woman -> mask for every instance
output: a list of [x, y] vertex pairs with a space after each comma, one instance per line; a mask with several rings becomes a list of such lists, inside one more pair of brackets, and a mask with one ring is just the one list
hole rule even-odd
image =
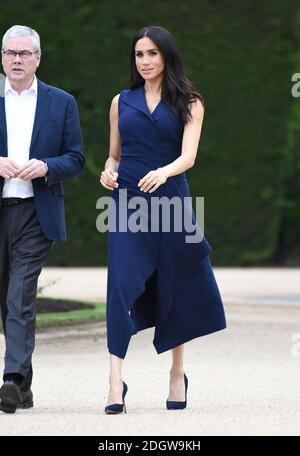
[[[223, 306], [208, 255], [211, 249], [205, 238], [195, 243], [186, 242], [186, 229], [179, 231], [174, 228], [176, 217], [171, 210], [169, 214], [170, 230], [164, 232], [159, 214], [159, 230], [142, 231], [118, 229], [109, 231], [108, 245], [107, 328], [108, 347], [110, 355], [109, 395], [105, 413], [110, 414], [125, 412], [125, 397], [128, 388], [122, 377], [122, 362], [125, 357], [131, 336], [140, 330], [155, 326], [155, 334], [153, 343], [158, 354], [172, 349], [172, 363], [169, 382], [169, 393], [166, 405], [168, 409], [181, 409], [186, 408], [188, 381], [183, 368], [184, 342], [226, 328]], [[100, 179], [101, 184], [112, 192], [113, 200], [118, 209], [127, 205], [127, 220], [134, 213], [128, 205], [130, 198], [142, 195], [149, 204], [154, 197], [177, 198], [183, 203], [183, 216], [193, 211], [183, 201], [190, 195], [185, 173], [195, 162], [204, 112], [203, 100], [185, 76], [179, 52], [173, 37], [166, 29], [158, 26], [149, 26], [139, 31], [133, 39], [131, 54], [131, 82], [129, 90], [124, 90], [112, 100], [110, 112], [110, 144], [109, 155]], [[147, 222], [156, 215], [150, 210], [146, 215]], [[126, 189], [125, 199], [121, 194]]]

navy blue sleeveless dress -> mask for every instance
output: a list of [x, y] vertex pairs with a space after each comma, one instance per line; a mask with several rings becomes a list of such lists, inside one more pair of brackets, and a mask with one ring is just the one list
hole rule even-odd
[[[193, 339], [226, 328], [226, 321], [222, 302], [210, 261], [209, 254], [211, 247], [203, 235], [200, 243], [186, 243], [186, 236], [190, 231], [175, 229], [171, 210], [171, 223], [169, 232], [162, 230], [161, 219], [156, 231], [132, 231], [116, 226], [108, 231], [108, 270], [106, 315], [107, 329], [107, 343], [109, 352], [121, 358], [125, 358], [131, 336], [146, 328], [155, 327], [153, 343], [158, 354], [176, 347]], [[149, 203], [149, 210], [145, 216], [151, 219], [151, 198], [178, 197], [183, 201], [183, 211], [191, 212], [195, 222], [193, 210], [185, 201], [190, 194], [185, 172], [171, 177], [153, 193], [141, 192], [137, 182], [149, 172], [170, 163], [180, 156], [183, 132], [183, 124], [179, 117], [162, 100], [151, 114], [144, 95], [144, 84], [136, 89], [121, 91], [119, 98], [119, 129], [121, 140], [121, 153], [117, 180], [120, 186], [111, 192], [118, 222], [123, 209], [133, 197], [144, 197]], [[131, 216], [135, 209], [127, 207], [127, 217]], [[121, 191], [126, 192], [126, 198], [120, 195]]]

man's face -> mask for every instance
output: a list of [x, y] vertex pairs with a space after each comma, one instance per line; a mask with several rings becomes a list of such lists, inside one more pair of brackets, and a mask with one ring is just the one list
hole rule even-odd
[[9, 80], [16, 83], [21, 82], [30, 82], [35, 74], [37, 67], [40, 61], [41, 56], [39, 53], [35, 53], [37, 49], [34, 49], [33, 44], [31, 38], [27, 37], [10, 37], [6, 42], [3, 51], [11, 51], [18, 52], [25, 51], [33, 53], [33, 54], [26, 57], [20, 57], [19, 54], [12, 58], [2, 53], [2, 63], [4, 71]]

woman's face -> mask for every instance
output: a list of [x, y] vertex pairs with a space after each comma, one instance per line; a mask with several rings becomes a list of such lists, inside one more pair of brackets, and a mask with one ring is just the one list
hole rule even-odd
[[135, 59], [137, 70], [142, 77], [146, 80], [151, 80], [155, 79], [163, 74], [164, 68], [164, 59], [162, 54], [155, 44], [151, 39], [147, 37], [143, 37], [142, 39], [138, 40], [135, 46]]

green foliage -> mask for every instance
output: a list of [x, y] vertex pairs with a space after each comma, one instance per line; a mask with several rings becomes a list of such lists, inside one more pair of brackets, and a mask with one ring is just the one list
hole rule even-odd
[[74, 94], [79, 105], [84, 137], [87, 166], [81, 177], [66, 183], [66, 201], [69, 242], [56, 244], [48, 264], [57, 265], [102, 265], [106, 263], [106, 236], [96, 231], [96, 201], [99, 196], [110, 193], [99, 185], [98, 179], [108, 154], [108, 140], [109, 132], [108, 113], [111, 100], [121, 89], [126, 87], [129, 76], [129, 49], [132, 36], [142, 26], [152, 24], [165, 26], [175, 36], [182, 54], [187, 74], [206, 99], [206, 112], [196, 165], [188, 173], [192, 195], [205, 196], [205, 234], [213, 249], [212, 254], [215, 265], [250, 265], [272, 258], [277, 250], [283, 214], [286, 220], [286, 237], [299, 246], [299, 234], [293, 228], [295, 219], [299, 226], [299, 214], [294, 207], [299, 196], [299, 185], [291, 192], [299, 178], [298, 132], [300, 124], [300, 104], [290, 94], [292, 71], [300, 71], [299, 58], [296, 53], [299, 43], [297, 37], [298, 29], [297, 2], [276, 0], [264, 3], [257, 0], [233, 1], [202, 0], [182, 2], [178, 0], [166, 2], [154, 0], [149, 3], [133, 0], [124, 2], [65, 0], [54, 0], [50, 2], [2, 0], [0, 23], [2, 33], [11, 25], [21, 23], [34, 27], [41, 34], [43, 57], [38, 76], [47, 83], [58, 86]]

